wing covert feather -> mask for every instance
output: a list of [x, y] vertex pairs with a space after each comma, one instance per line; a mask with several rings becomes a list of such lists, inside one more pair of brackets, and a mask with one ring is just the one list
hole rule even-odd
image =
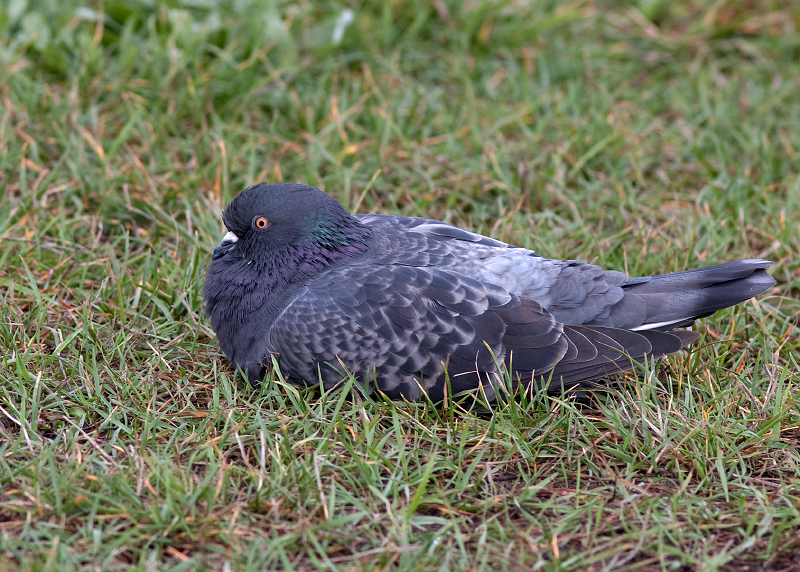
[[418, 399], [420, 387], [428, 389], [433, 399], [445, 390], [444, 370], [446, 366], [452, 388], [473, 389], [482, 383], [493, 396], [498, 366], [513, 352], [515, 369], [541, 372], [550, 371], [567, 351], [568, 344], [561, 325], [538, 303], [516, 297], [499, 287], [439, 269], [396, 266], [363, 265], [330, 272], [313, 280], [276, 321], [270, 333], [270, 345], [281, 357], [281, 367], [289, 377], [298, 380], [320, 380], [328, 388], [342, 380], [342, 366], [364, 384], [377, 378], [379, 389], [393, 396]]

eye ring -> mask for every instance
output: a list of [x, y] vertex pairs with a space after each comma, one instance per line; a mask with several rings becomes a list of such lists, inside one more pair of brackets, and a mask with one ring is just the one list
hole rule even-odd
[[267, 218], [262, 216], [258, 216], [254, 221], [254, 226], [259, 229], [263, 229], [267, 227], [269, 224], [269, 222]]

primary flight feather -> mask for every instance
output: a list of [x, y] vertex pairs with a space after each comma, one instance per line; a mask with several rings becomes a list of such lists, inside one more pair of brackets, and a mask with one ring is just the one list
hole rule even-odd
[[418, 399], [424, 390], [434, 402], [442, 400], [448, 390], [456, 393], [480, 387], [489, 399], [494, 398], [500, 365], [505, 364], [518, 384], [548, 384], [552, 390], [583, 385], [607, 374], [632, 368], [635, 361], [673, 353], [698, 338], [695, 332], [674, 329], [691, 325], [694, 320], [761, 294], [775, 283], [765, 270], [771, 263], [764, 260], [743, 260], [661, 276], [630, 278], [623, 273], [580, 262], [556, 260], [433, 220], [385, 215], [352, 215], [323, 191], [301, 184], [261, 184], [246, 189], [229, 204], [222, 217], [228, 232], [214, 251], [204, 287], [206, 310], [223, 352], [253, 383], [260, 381], [275, 355], [283, 373], [293, 383], [333, 386], [352, 373], [368, 393], [377, 389], [392, 398]]

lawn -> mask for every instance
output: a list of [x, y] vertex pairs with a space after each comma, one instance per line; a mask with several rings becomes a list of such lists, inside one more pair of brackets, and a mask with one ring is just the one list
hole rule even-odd
[[[800, 4], [791, 0], [479, 1], [318, 2], [178, 0], [163, 1], [11, 0], [0, 5], [0, 354], [0, 571], [23, 570], [659, 570], [800, 570], [800, 303]], [[300, 181], [323, 188], [352, 210], [433, 217], [552, 256], [593, 262], [634, 275], [656, 274], [741, 258], [769, 257], [777, 284], [763, 296], [699, 322], [700, 340], [688, 350], [619, 377], [587, 404], [569, 395], [538, 395], [483, 411], [358, 399], [292, 388], [274, 370], [258, 390], [235, 379], [203, 314], [202, 282], [211, 251], [222, 235], [221, 209], [241, 188], [263, 181]]]

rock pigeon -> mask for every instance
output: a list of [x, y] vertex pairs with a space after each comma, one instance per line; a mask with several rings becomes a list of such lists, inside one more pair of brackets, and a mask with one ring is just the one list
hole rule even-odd
[[510, 371], [515, 384], [557, 391], [578, 386], [585, 387], [604, 375], [634, 368], [634, 363], [675, 352], [698, 338], [698, 332], [674, 329], [690, 326], [695, 320], [760, 294], [776, 283], [765, 270], [772, 262], [756, 259], [735, 261], [667, 275], [631, 278], [620, 272], [576, 261], [550, 259], [535, 253], [431, 219], [384, 215], [352, 215], [324, 191], [302, 184], [259, 184], [242, 191], [225, 210], [222, 218], [228, 232], [214, 250], [204, 286], [206, 311], [224, 354], [253, 384], [261, 381], [276, 355], [282, 372], [292, 383], [333, 387], [351, 373], [367, 393], [379, 390], [392, 399], [418, 400], [425, 393], [435, 403], [447, 396], [478, 389], [489, 400], [496, 398], [503, 368]]

